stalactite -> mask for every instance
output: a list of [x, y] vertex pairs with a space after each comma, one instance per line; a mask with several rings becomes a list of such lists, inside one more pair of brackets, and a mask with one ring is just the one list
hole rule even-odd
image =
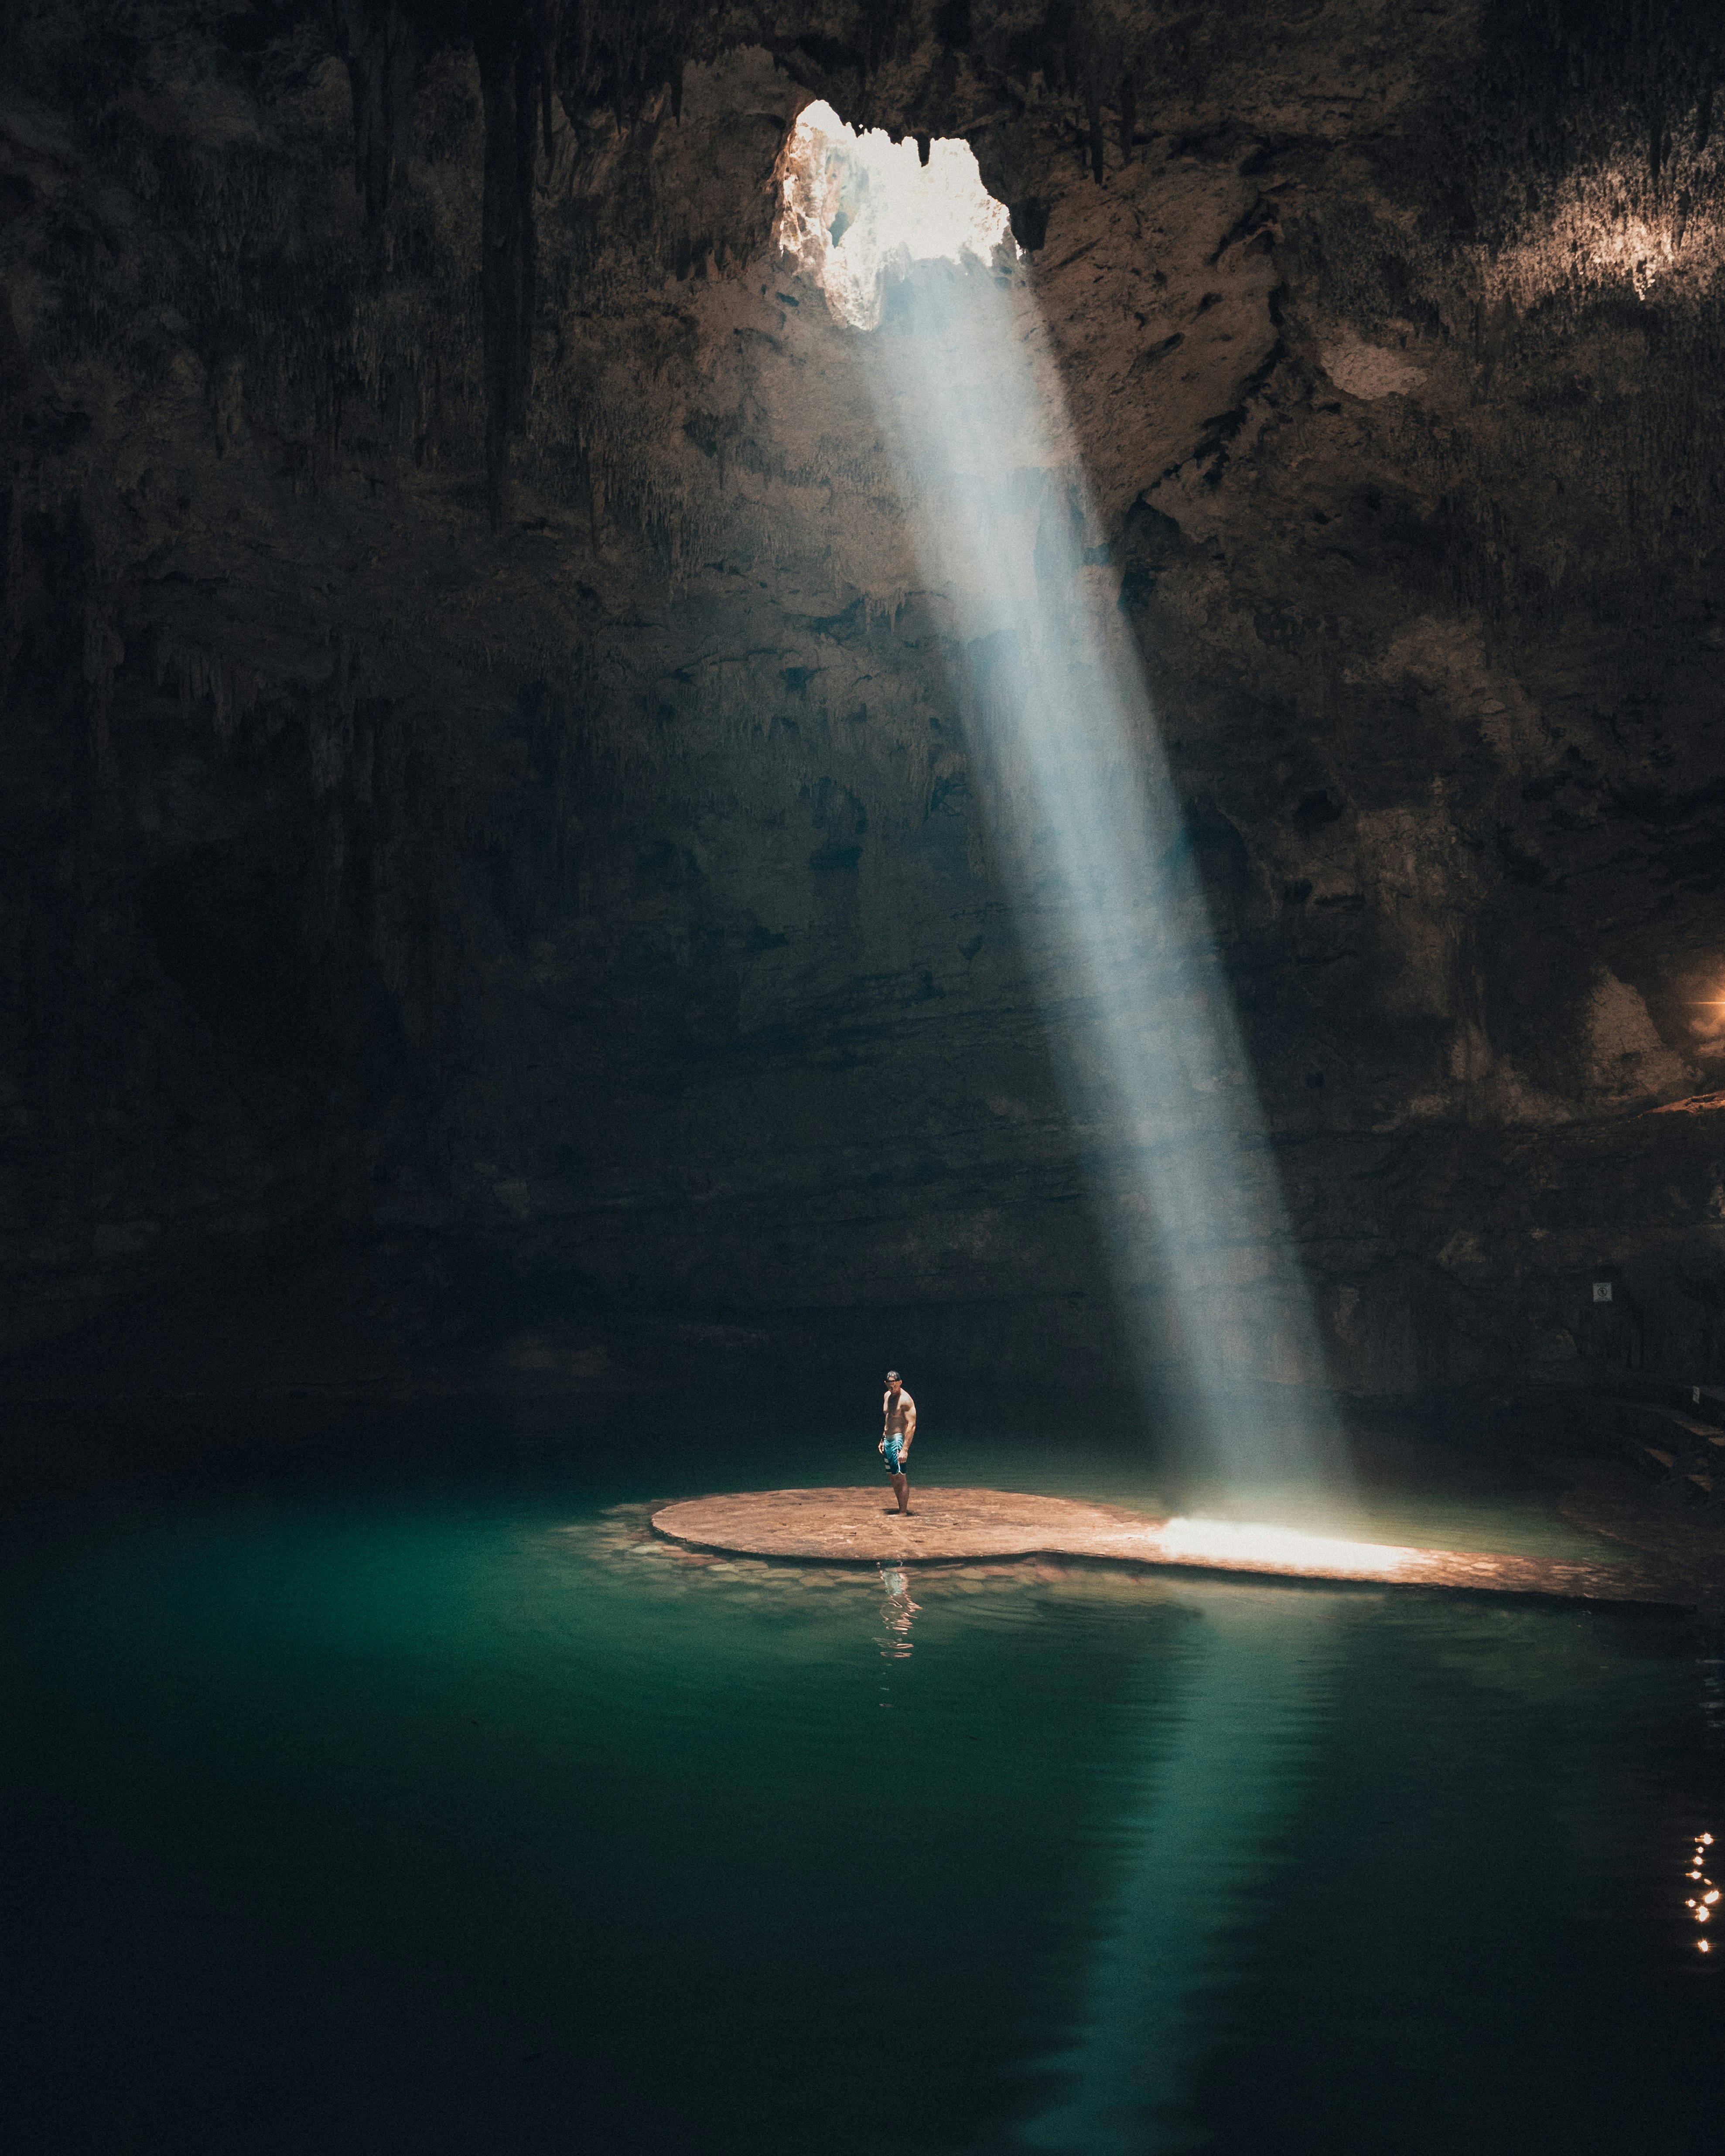
[[875, 72], [893, 56], [905, 11], [903, 0], [864, 0], [865, 31], [864, 58], [865, 74]]
[[182, 640], [164, 624], [157, 624], [151, 640], [150, 663], [154, 684], [158, 693], [172, 685], [177, 695], [182, 723], [189, 722], [195, 706], [208, 701], [213, 734], [219, 742], [231, 742], [242, 722], [256, 709], [265, 690], [264, 675], [254, 667], [241, 665], [199, 643]]
[[584, 0], [571, 11], [555, 0], [520, 0], [512, 7], [488, 0], [470, 0], [468, 24], [480, 69], [486, 121], [482, 249], [488, 503], [494, 526], [506, 516], [510, 441], [526, 434], [537, 288], [534, 204], [536, 124], [552, 156], [553, 90], [570, 111], [608, 106], [619, 130], [640, 125], [651, 99], [666, 89], [674, 116], [681, 110], [686, 8], [677, 5], [603, 7]]
[[420, 30], [396, 0], [330, 0], [333, 27], [348, 69], [353, 98], [356, 191], [364, 197], [367, 229], [375, 234], [380, 228], [393, 189], [403, 175], [410, 147], [413, 89], [421, 44]]
[[701, 11], [675, 0], [646, 0], [646, 4], [605, 4], [605, 0], [575, 0], [572, 23], [567, 22], [557, 44], [556, 66], [558, 89], [567, 110], [608, 109], [620, 130], [639, 125], [651, 99], [668, 89], [673, 118], [680, 116], [683, 83], [694, 19]]
[[1100, 185], [1105, 178], [1106, 141], [1103, 123], [1105, 93], [1111, 88], [1119, 113], [1119, 139], [1122, 163], [1129, 163], [1137, 119], [1137, 84], [1143, 73], [1142, 53], [1136, 53], [1117, 23], [1099, 22], [1096, 10], [1081, 0], [1069, 9], [1051, 8], [1045, 22], [1043, 69], [1051, 82], [1063, 83], [1079, 97], [1085, 115], [1086, 152], [1092, 179]]
[[1092, 177], [1099, 185], [1104, 178], [1104, 141], [1101, 121], [1101, 91], [1097, 69], [1093, 66], [1086, 69], [1082, 85], [1085, 110], [1089, 134], [1089, 146]]
[[486, 415], [485, 454], [489, 511], [494, 526], [501, 526], [507, 509], [509, 441], [526, 433], [536, 291], [536, 247], [533, 195], [536, 126], [541, 116], [541, 74], [547, 45], [541, 33], [542, 10], [493, 11], [475, 5], [472, 33], [484, 99], [485, 135], [481, 246]]

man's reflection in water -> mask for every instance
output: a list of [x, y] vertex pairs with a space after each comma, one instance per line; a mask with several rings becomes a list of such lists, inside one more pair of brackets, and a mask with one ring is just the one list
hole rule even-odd
[[912, 1620], [921, 1607], [912, 1599], [910, 1592], [910, 1575], [906, 1570], [884, 1563], [880, 1568], [886, 1599], [881, 1609], [886, 1634], [880, 1643], [882, 1657], [890, 1660], [907, 1660], [912, 1650], [911, 1635]]

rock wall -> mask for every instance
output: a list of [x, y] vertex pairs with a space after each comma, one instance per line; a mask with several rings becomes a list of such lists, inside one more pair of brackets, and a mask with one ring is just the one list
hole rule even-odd
[[1070, 1123], [1036, 993], [1037, 946], [993, 868], [964, 651], [923, 580], [872, 400], [868, 346], [773, 249], [776, 163], [811, 96], [903, 133], [965, 132], [1027, 244], [1014, 301], [1060, 374], [1096, 502], [1095, 552], [1143, 656], [1337, 1385], [1373, 1395], [1575, 1377], [1628, 1361], [1694, 1378], [1725, 1376], [1725, 951], [1722, 696], [1719, 35], [1706, 10], [1284, 3], [1262, 9], [660, 11], [631, 46], [554, 10], [557, 41], [509, 92], [531, 116], [525, 228], [497, 226], [497, 60], [453, 11], [85, 3], [13, 10], [0, 111], [5, 499], [0, 1082], [13, 1382], [588, 1384], [650, 1347], [649, 1312], [694, 1356], [823, 1341], [1009, 1377], [1114, 1371], [1107, 1158]]

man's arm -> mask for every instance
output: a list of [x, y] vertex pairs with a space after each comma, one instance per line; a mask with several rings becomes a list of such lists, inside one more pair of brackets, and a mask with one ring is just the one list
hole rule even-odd
[[905, 1411], [905, 1424], [901, 1450], [901, 1456], [907, 1454], [914, 1437], [916, 1424], [916, 1411], [914, 1399], [906, 1394], [902, 1397]]

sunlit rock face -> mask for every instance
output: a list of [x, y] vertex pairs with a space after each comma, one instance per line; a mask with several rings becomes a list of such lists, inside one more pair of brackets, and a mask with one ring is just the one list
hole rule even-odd
[[[1725, 1116], [1696, 1100], [1725, 1088], [1719, 587], [1721, 144], [1710, 111], [1708, 19], [1674, 11], [1615, 61], [1541, 8], [1092, 10], [1072, 59], [984, 6], [911, 12], [884, 52], [843, 11], [728, 47], [702, 29], [680, 84], [592, 107], [567, 54], [532, 155], [531, 378], [500, 522], [487, 508], [484, 85], [469, 41], [428, 33], [405, 77], [411, 126], [354, 192], [356, 73], [324, 10], [136, 9], [118, 43], [95, 0], [28, 18], [1, 116], [7, 476], [3, 895], [8, 1338], [84, 1370], [208, 1367], [236, 1381], [596, 1383], [639, 1349], [644, 1313], [671, 1313], [689, 1352], [922, 1356], [950, 1370], [1104, 1378], [1116, 1368], [1106, 1251], [1119, 1233], [1106, 1144], [1069, 1118], [1034, 916], [1009, 908], [992, 857], [977, 716], [988, 670], [917, 565], [911, 510], [883, 449], [869, 365], [901, 275], [995, 276], [1067, 398], [1071, 431], [1045, 469], [999, 445], [1055, 514], [1065, 458], [1089, 478], [1086, 560], [1148, 669], [1219, 952], [1317, 1301], [1331, 1379], [1369, 1394], [1570, 1378], [1640, 1357], [1682, 1376], [1725, 1376]], [[798, 121], [819, 98], [931, 182], [971, 154], [1011, 223], [914, 253], [843, 203], [847, 174], [796, 151]], [[1241, 1246], [1201, 1258], [1250, 1270], [1287, 1255]]]

